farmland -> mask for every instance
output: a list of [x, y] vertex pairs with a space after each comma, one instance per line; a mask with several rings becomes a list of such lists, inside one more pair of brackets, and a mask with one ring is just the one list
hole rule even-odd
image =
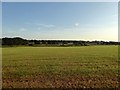
[[118, 46], [112, 45], [108, 45], [104, 46], [100, 45], [101, 46], [90, 46], [70, 47], [10, 47], [2, 48], [3, 53], [2, 57], [3, 59], [2, 63], [3, 63], [2, 69], [3, 71], [2, 76], [3, 74], [2, 80], [3, 78], [3, 88], [56, 88], [61, 88], [59, 87], [66, 88], [104, 88], [118, 88]]

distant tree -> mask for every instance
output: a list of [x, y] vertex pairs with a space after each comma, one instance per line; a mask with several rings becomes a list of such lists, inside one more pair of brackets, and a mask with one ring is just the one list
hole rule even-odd
[[24, 45], [28, 44], [28, 41], [19, 37], [14, 37], [16, 38], [2, 38], [2, 45]]
[[27, 40], [19, 37], [9, 38], [5, 37], [7, 38], [4, 38], [0, 39], [1, 40], [2, 40], [0, 43], [2, 43], [2, 45], [10, 45], [8, 46], [13, 45], [28, 45], [33, 46], [35, 44], [43, 44], [47, 46], [50, 45], [67, 46], [81, 46], [96, 45], [120, 45], [120, 42], [116, 42], [110, 41], [109, 42], [103, 41], [96, 41], [98, 40], [92, 41], [79, 41], [73, 40], [75, 41], [69, 40]]

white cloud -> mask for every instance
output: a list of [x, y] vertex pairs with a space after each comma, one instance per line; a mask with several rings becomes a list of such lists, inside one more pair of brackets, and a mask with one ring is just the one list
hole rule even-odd
[[51, 28], [55, 27], [55, 25], [49, 24], [35, 24], [43, 27]]
[[23, 28], [19, 29], [19, 31], [27, 31], [27, 29], [26, 28]]
[[79, 27], [79, 23], [75, 23], [76, 28], [78, 25]]
[[55, 25], [51, 24], [47, 24], [35, 23], [26, 22], [25, 24], [30, 25], [35, 25], [47, 28], [52, 28], [57, 27]]

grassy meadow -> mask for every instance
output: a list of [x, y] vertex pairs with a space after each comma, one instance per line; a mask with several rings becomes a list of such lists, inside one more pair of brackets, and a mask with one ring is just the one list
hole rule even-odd
[[2, 63], [3, 63], [2, 69], [3, 71], [2, 76], [3, 74], [3, 88], [56, 88], [61, 88], [59, 87], [66, 88], [104, 88], [102, 87], [109, 88], [117, 88], [118, 86], [118, 46], [111, 45], [105, 46], [91, 46], [71, 47], [8, 47], [2, 48], [3, 59]]

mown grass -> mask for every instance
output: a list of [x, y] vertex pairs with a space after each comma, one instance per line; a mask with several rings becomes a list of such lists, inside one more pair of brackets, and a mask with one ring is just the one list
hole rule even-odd
[[105, 76], [107, 77], [112, 76], [116, 78], [118, 75], [118, 69], [119, 71], [118, 64], [118, 46], [84, 46], [80, 47], [19, 47], [5, 48], [1, 49], [3, 50], [3, 79], [12, 78], [16, 79], [21, 78], [32, 76], [33, 77], [36, 75], [40, 75], [53, 76], [58, 75], [62, 77], [75, 76], [86, 76], [91, 77], [98, 76], [100, 77]]

